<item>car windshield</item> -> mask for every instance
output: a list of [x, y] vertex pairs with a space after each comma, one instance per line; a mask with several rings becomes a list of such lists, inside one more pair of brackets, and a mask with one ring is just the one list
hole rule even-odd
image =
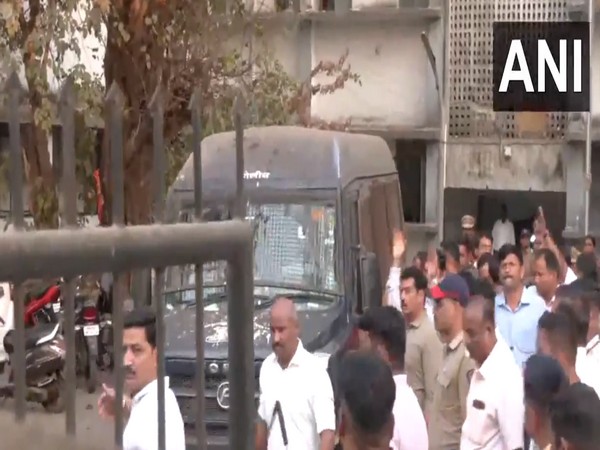
[[[246, 219], [252, 222], [254, 230], [254, 249], [255, 257], [254, 272], [255, 294], [258, 299], [268, 299], [275, 295], [290, 294], [311, 291], [322, 294], [331, 294], [332, 301], [339, 290], [336, 274], [335, 253], [335, 208], [333, 204], [271, 204], [248, 204]], [[166, 293], [169, 303], [186, 303], [195, 302], [195, 273], [193, 265], [170, 267], [166, 275]], [[204, 293], [205, 300], [224, 298], [226, 278], [226, 263], [222, 261], [204, 263], [203, 274]], [[205, 208], [203, 215], [204, 221], [217, 221], [231, 219], [230, 209], [222, 206]], [[181, 220], [189, 222], [193, 220], [193, 210], [181, 212]]]

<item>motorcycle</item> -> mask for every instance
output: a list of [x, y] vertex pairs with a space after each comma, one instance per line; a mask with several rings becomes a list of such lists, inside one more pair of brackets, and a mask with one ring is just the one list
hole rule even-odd
[[107, 309], [110, 300], [109, 294], [105, 292], [97, 281], [91, 286], [84, 286], [84, 281], [81, 276], [78, 281], [75, 299], [75, 323], [78, 372], [85, 377], [87, 389], [89, 393], [95, 392], [97, 385], [97, 371], [105, 369], [112, 370], [114, 363], [113, 359], [112, 326], [111, 314]]
[[113, 339], [112, 318], [112, 289], [99, 281], [95, 281], [95, 285], [97, 294], [97, 300], [96, 304], [99, 316], [99, 320], [100, 332], [98, 340], [98, 365], [101, 370], [112, 370], [114, 366]]
[[[63, 391], [64, 383], [63, 372], [66, 354], [63, 338], [59, 332], [60, 324], [41, 324], [25, 329], [25, 359], [26, 365], [25, 376], [27, 400], [41, 403], [46, 411], [54, 413], [60, 413], [64, 411]], [[6, 331], [3, 341], [3, 348], [9, 358], [9, 365], [14, 354], [14, 329]], [[10, 370], [8, 384], [0, 387], [0, 397], [14, 397], [15, 388], [14, 381], [14, 370]], [[7, 326], [6, 321], [0, 317], [0, 327]]]
[[49, 285], [45, 283], [42, 288], [28, 292], [25, 297], [25, 313], [24, 318], [26, 327], [30, 327], [38, 324], [59, 323], [57, 315], [61, 307], [61, 297], [60, 282], [56, 282]]
[[75, 334], [77, 354], [77, 365], [80, 374], [84, 375], [88, 393], [94, 393], [97, 387], [98, 359], [98, 344], [100, 333], [100, 318], [96, 303], [96, 299], [87, 295], [83, 295], [78, 292], [75, 298]]

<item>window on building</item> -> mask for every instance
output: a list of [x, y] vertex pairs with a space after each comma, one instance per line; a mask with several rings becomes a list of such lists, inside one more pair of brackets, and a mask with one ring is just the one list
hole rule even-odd
[[424, 189], [425, 178], [424, 173], [425, 167], [426, 147], [425, 142], [412, 140], [396, 140], [396, 151], [394, 157], [399, 176], [400, 181], [402, 202], [405, 222], [416, 223], [420, 223], [424, 222]]
[[335, 1], [333, 0], [321, 0], [321, 10], [324, 11], [334, 11], [335, 8], [334, 7]]

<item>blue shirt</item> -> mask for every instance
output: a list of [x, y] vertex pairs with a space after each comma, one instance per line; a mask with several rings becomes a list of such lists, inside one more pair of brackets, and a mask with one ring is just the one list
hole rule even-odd
[[511, 350], [516, 362], [520, 368], [523, 368], [525, 363], [530, 356], [536, 352], [538, 323], [540, 317], [546, 310], [546, 304], [536, 293], [523, 288], [522, 296], [518, 307], [514, 311], [506, 304], [506, 300], [503, 293], [498, 294], [495, 299], [495, 305], [496, 324], [503, 338]]

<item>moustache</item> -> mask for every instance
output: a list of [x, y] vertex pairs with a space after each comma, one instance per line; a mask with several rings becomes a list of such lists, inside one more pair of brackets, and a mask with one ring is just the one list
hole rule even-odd
[[124, 367], [125, 375], [135, 375], [135, 371], [132, 366], [126, 366]]

